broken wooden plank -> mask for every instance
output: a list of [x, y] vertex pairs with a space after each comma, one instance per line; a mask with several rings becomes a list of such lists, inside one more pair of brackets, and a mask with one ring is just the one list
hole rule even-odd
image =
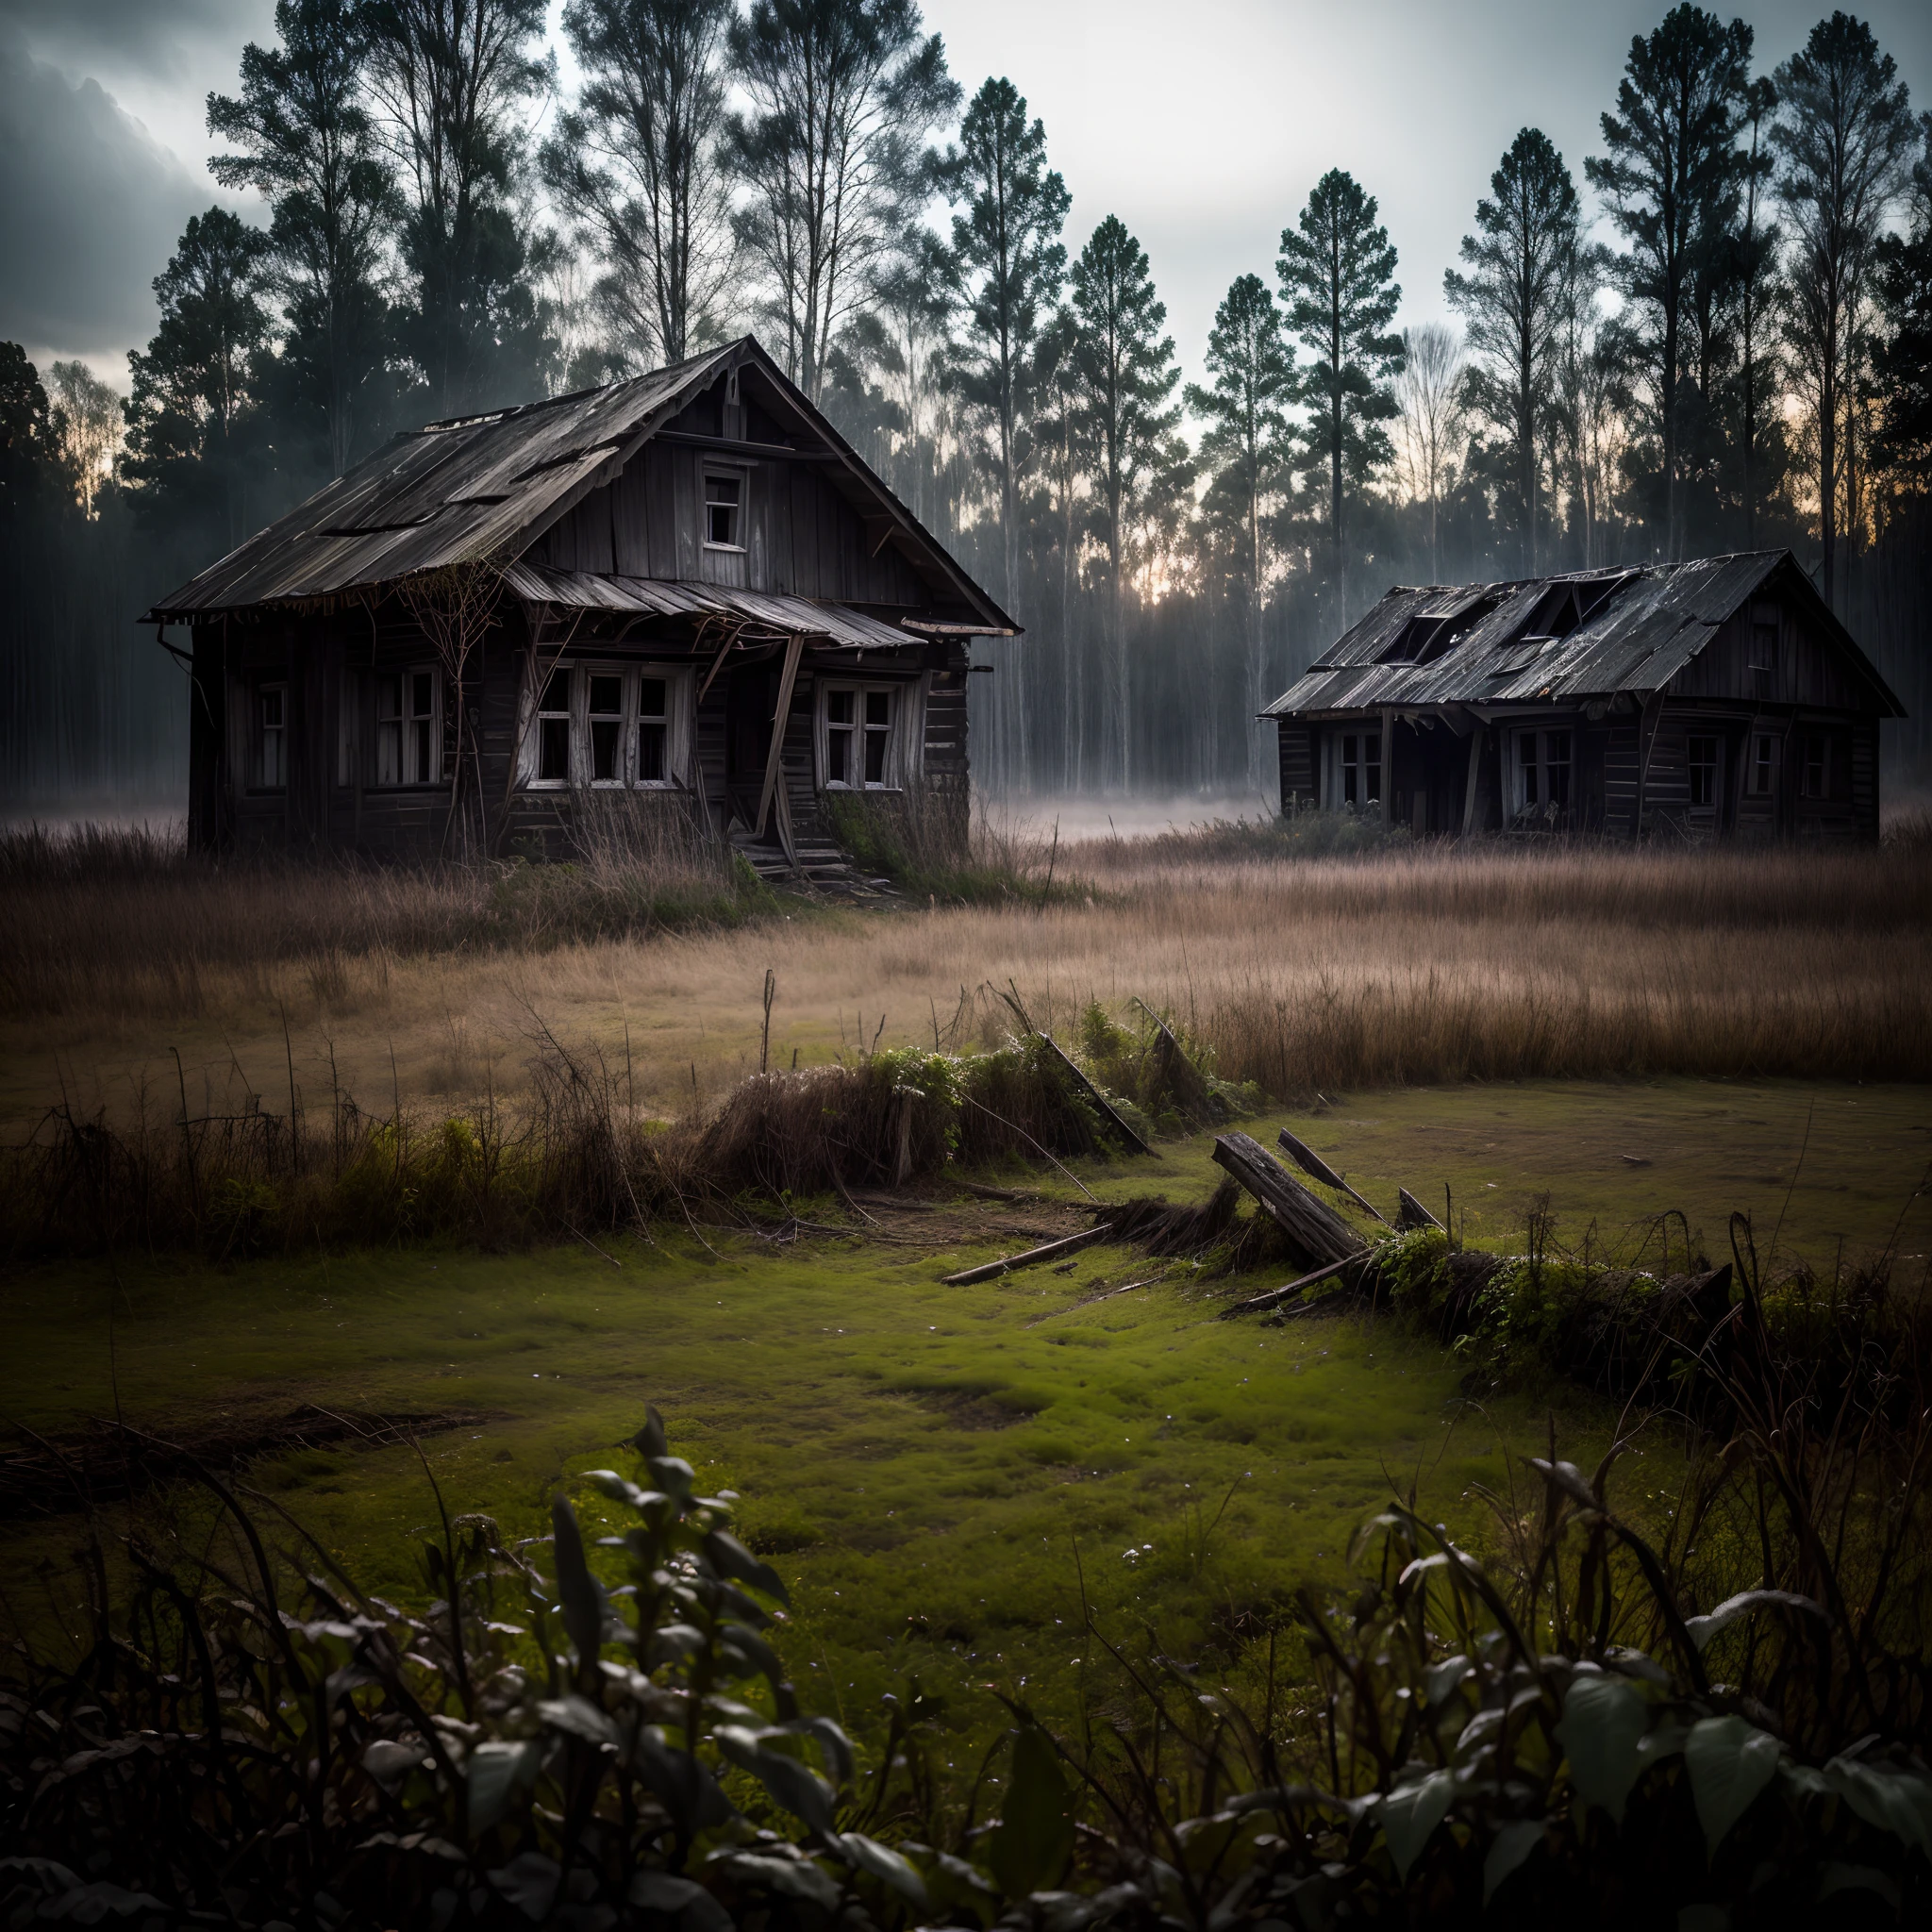
[[1278, 1132], [1278, 1142], [1307, 1172], [1324, 1184], [1343, 1193], [1374, 1219], [1388, 1225], [1385, 1216], [1354, 1189], [1314, 1151], [1283, 1127]]
[[1280, 1288], [1266, 1291], [1224, 1308], [1221, 1313], [1223, 1319], [1267, 1311], [1311, 1287], [1342, 1274], [1362, 1261], [1362, 1256], [1352, 1256], [1305, 1274]]
[[1111, 1234], [1110, 1224], [1103, 1224], [989, 1263], [957, 1273], [942, 1278], [942, 1285], [955, 1286], [969, 1285], [1058, 1257], [1107, 1240]]
[[1212, 1158], [1256, 1199], [1274, 1221], [1305, 1261], [1318, 1268], [1359, 1255], [1368, 1247], [1365, 1239], [1330, 1207], [1291, 1175], [1265, 1148], [1245, 1133], [1234, 1132], [1216, 1137]]
[[1135, 1002], [1153, 1024], [1156, 1033], [1155, 1054], [1159, 1080], [1189, 1117], [1198, 1124], [1226, 1120], [1229, 1109], [1218, 1101], [1206, 1077], [1188, 1057], [1176, 1035], [1158, 1012], [1137, 996]]
[[1019, 996], [1013, 982], [1009, 979], [1008, 990], [991, 989], [1014, 1014], [1025, 1031], [1041, 1041], [1058, 1060], [1061, 1066], [1102, 1115], [1128, 1143], [1140, 1151], [1158, 1158], [1158, 1151], [1123, 1118], [1097, 1087], [1046, 1032], [1036, 1026]]
[[1397, 1224], [1401, 1229], [1409, 1230], [1427, 1227], [1444, 1231], [1442, 1222], [1406, 1189], [1398, 1189], [1399, 1210]]
[[1052, 1053], [1098, 1111], [1128, 1143], [1141, 1152], [1158, 1158], [1158, 1151], [1128, 1124], [1095, 1085], [1047, 1033], [1038, 1032], [1036, 1036]]

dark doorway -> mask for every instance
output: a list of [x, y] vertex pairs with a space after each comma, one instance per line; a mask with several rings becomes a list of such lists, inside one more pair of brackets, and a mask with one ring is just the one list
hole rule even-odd
[[755, 827], [771, 741], [773, 711], [776, 702], [777, 672], [769, 666], [737, 670], [728, 675], [725, 708], [725, 765], [727, 796], [732, 812], [746, 827]]

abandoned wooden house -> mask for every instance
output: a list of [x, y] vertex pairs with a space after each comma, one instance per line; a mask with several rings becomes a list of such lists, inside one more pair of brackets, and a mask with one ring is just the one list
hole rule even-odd
[[1905, 715], [1900, 704], [1788, 550], [1509, 582], [1391, 590], [1261, 715], [1276, 720], [1283, 811], [1316, 806], [1369, 811], [1418, 834], [1584, 831], [1611, 837], [1876, 838], [1879, 720]]
[[[147, 614], [192, 675], [190, 838], [200, 848], [273, 847], [422, 858], [458, 851], [566, 853], [600, 816], [661, 812], [741, 845], [762, 870], [837, 874], [841, 858], [822, 824], [826, 794], [923, 794], [962, 821], [967, 805], [968, 640], [1016, 635], [1016, 626], [908, 512], [751, 337], [658, 372], [582, 393], [426, 426], [404, 435], [160, 602]], [[169, 643], [168, 625], [188, 625], [192, 647]]]

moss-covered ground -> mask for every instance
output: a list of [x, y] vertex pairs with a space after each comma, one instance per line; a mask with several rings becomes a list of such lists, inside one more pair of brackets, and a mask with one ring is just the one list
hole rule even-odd
[[[892, 1217], [893, 1241], [813, 1234], [789, 1243], [678, 1232], [515, 1255], [421, 1249], [208, 1268], [119, 1259], [20, 1274], [8, 1284], [4, 1414], [55, 1437], [112, 1413], [177, 1439], [313, 1406], [363, 1412], [461, 1411], [486, 1418], [420, 1445], [451, 1507], [490, 1511], [513, 1534], [538, 1534], [551, 1492], [582, 1470], [625, 1461], [619, 1444], [655, 1399], [706, 1486], [738, 1490], [747, 1533], [795, 1584], [788, 1657], [807, 1697], [864, 1728], [879, 1696], [910, 1671], [957, 1698], [991, 1682], [1060, 1710], [1079, 1696], [1083, 1590], [1112, 1630], [1151, 1624], [1176, 1653], [1252, 1626], [1301, 1582], [1340, 1579], [1351, 1533], [1393, 1485], [1419, 1483], [1426, 1507], [1474, 1522], [1469, 1485], [1507, 1483], [1512, 1452], [1544, 1441], [1550, 1413], [1578, 1458], [1602, 1446], [1615, 1419], [1573, 1390], [1528, 1391], [1476, 1407], [1459, 1397], [1457, 1364], [1390, 1325], [1334, 1320], [1276, 1328], [1217, 1319], [1231, 1285], [1103, 1246], [1074, 1264], [950, 1289], [941, 1276], [1066, 1225], [1072, 1182], [1024, 1174], [1039, 1203], [935, 1203], [924, 1245], [915, 1213]], [[1398, 1182], [1440, 1209], [1446, 1182], [1469, 1240], [1504, 1245], [1542, 1191], [1573, 1238], [1589, 1223], [1629, 1251], [1667, 1208], [1672, 1239], [1724, 1254], [1730, 1208], [1824, 1269], [1900, 1234], [1901, 1278], [1920, 1282], [1932, 1239], [1932, 1201], [1912, 1198], [1932, 1155], [1932, 1109], [1923, 1088], [1668, 1083], [1619, 1086], [1544, 1085], [1369, 1093], [1288, 1123], [1391, 1212]], [[408, 1448], [336, 1447], [263, 1457], [248, 1478], [292, 1511], [372, 1589], [420, 1596], [412, 1553], [436, 1508], [423, 1465]], [[12, 1615], [37, 1626], [78, 1593], [68, 1567], [78, 1517], [0, 1524], [0, 1574]], [[1096, 1194], [1202, 1199], [1216, 1178], [1206, 1139], [1078, 1171]], [[1645, 1444], [1659, 1477], [1674, 1447], [1661, 1431]], [[1272, 1143], [1275, 1120], [1245, 1124]]]

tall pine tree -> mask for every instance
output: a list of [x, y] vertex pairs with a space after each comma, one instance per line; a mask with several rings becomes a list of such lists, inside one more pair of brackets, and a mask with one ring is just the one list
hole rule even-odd
[[390, 119], [389, 134], [409, 192], [399, 250], [412, 288], [398, 319], [400, 345], [427, 386], [429, 408], [439, 415], [522, 401], [541, 393], [553, 347], [531, 283], [532, 253], [515, 201], [525, 164], [520, 108], [549, 74], [531, 47], [546, 20], [545, 0], [371, 0], [372, 78]]
[[1772, 135], [1781, 159], [1777, 190], [1792, 237], [1787, 334], [1816, 435], [1823, 594], [1831, 603], [1836, 595], [1840, 534], [1856, 529], [1858, 497], [1858, 381], [1869, 348], [1876, 247], [1909, 170], [1914, 133], [1906, 86], [1864, 23], [1838, 11], [1812, 28], [1805, 48], [1780, 66], [1774, 76], [1781, 108]]
[[1885, 236], [1878, 244], [1877, 292], [1884, 324], [1874, 349], [1881, 417], [1874, 456], [1901, 484], [1921, 493], [1932, 493], [1932, 112], [1920, 117], [1923, 152], [1913, 173], [1909, 216], [1905, 231]]
[[218, 206], [190, 220], [175, 255], [153, 285], [161, 310], [159, 325], [147, 349], [128, 356], [133, 378], [124, 474], [144, 490], [143, 506], [155, 513], [200, 524], [208, 541], [230, 546], [245, 538], [258, 518], [248, 490], [260, 458], [247, 433], [257, 408], [271, 319], [266, 304], [269, 238]]
[[541, 157], [544, 177], [603, 268], [595, 297], [615, 349], [639, 369], [675, 362], [724, 330], [720, 308], [734, 264], [727, 180], [721, 149], [726, 85], [720, 57], [734, 12], [729, 0], [572, 0], [563, 14], [564, 30], [586, 77], [575, 109], [564, 114]]
[[1109, 215], [1095, 229], [1073, 268], [1073, 306], [1080, 328], [1075, 357], [1083, 400], [1098, 533], [1108, 565], [1109, 655], [1108, 668], [1112, 729], [1108, 778], [1119, 784], [1132, 783], [1131, 695], [1125, 636], [1125, 581], [1136, 524], [1160, 512], [1185, 478], [1185, 452], [1175, 432], [1180, 411], [1171, 401], [1179, 378], [1172, 338], [1159, 334], [1168, 313], [1155, 291], [1144, 250], [1117, 217]]
[[1332, 577], [1342, 625], [1347, 623], [1344, 494], [1391, 459], [1393, 448], [1382, 425], [1400, 413], [1391, 382], [1401, 367], [1402, 338], [1389, 331], [1402, 294], [1393, 277], [1398, 254], [1376, 221], [1377, 205], [1344, 170], [1332, 170], [1316, 184], [1295, 227], [1283, 230], [1277, 265], [1288, 305], [1288, 327], [1312, 354], [1312, 365], [1302, 385], [1309, 411], [1304, 465], [1326, 484]]
[[1631, 340], [1646, 383], [1661, 457], [1663, 551], [1674, 558], [1684, 541], [1682, 382], [1689, 302], [1712, 205], [1722, 198], [1740, 167], [1737, 148], [1753, 34], [1742, 20], [1728, 24], [1690, 4], [1675, 7], [1648, 37], [1633, 37], [1614, 111], [1600, 117], [1607, 155], [1586, 159], [1586, 175], [1609, 203], [1612, 221], [1630, 244], [1620, 264], [1620, 283], [1636, 319]]
[[1445, 295], [1464, 320], [1468, 345], [1478, 359], [1464, 380], [1470, 405], [1504, 434], [1524, 575], [1537, 574], [1539, 497], [1544, 431], [1555, 394], [1565, 266], [1575, 245], [1579, 214], [1574, 184], [1561, 156], [1541, 129], [1521, 129], [1491, 177], [1491, 198], [1477, 201], [1477, 235], [1463, 237], [1459, 255], [1471, 273], [1445, 272]]
[[275, 27], [281, 44], [265, 49], [251, 42], [242, 51], [240, 96], [208, 95], [208, 130], [240, 150], [212, 158], [209, 170], [224, 186], [256, 188], [274, 204], [270, 236], [275, 284], [288, 308], [284, 364], [298, 379], [299, 401], [321, 420], [330, 475], [341, 475], [358, 443], [371, 441], [367, 391], [384, 365], [386, 307], [379, 286], [383, 251], [399, 206], [363, 92], [370, 32], [366, 0], [276, 0]]
[[1025, 102], [1008, 79], [987, 79], [966, 110], [958, 152], [951, 161], [952, 185], [967, 208], [954, 219], [950, 269], [964, 308], [966, 341], [956, 368], [963, 396], [991, 419], [991, 466], [999, 493], [1006, 603], [1009, 614], [1018, 608], [1019, 489], [1024, 462], [1022, 441], [1026, 372], [1043, 317], [1057, 303], [1066, 273], [1067, 251], [1059, 239], [1070, 199], [1061, 175], [1047, 168], [1043, 125], [1037, 117], [1028, 124]]
[[[1231, 533], [1246, 596], [1245, 709], [1252, 715], [1268, 701], [1262, 624], [1267, 571], [1265, 502], [1280, 484], [1288, 455], [1288, 408], [1295, 393], [1293, 360], [1272, 292], [1258, 275], [1249, 274], [1234, 282], [1218, 309], [1205, 358], [1212, 386], [1189, 385], [1183, 395], [1188, 408], [1207, 425], [1198, 454], [1214, 473], [1202, 505], [1207, 519]], [[1260, 734], [1251, 731], [1250, 776], [1260, 784], [1267, 743]]]
[[752, 108], [728, 123], [734, 165], [747, 194], [736, 213], [741, 241], [763, 276], [765, 310], [782, 333], [786, 366], [810, 399], [820, 401], [837, 336], [901, 256], [937, 181], [940, 158], [925, 145], [928, 135], [959, 102], [939, 35], [925, 35], [917, 0], [755, 0], [730, 27], [731, 65]]

